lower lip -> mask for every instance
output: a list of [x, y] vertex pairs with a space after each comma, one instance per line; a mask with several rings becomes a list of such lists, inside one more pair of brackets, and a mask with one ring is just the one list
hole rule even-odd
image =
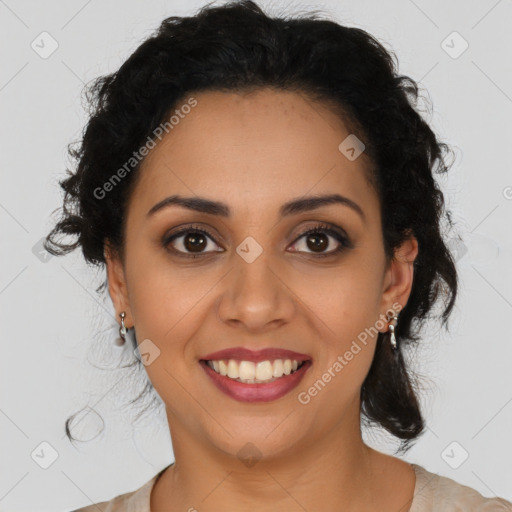
[[299, 384], [308, 369], [312, 364], [310, 360], [306, 361], [297, 371], [279, 378], [269, 383], [263, 383], [247, 384], [240, 382], [219, 374], [209, 367], [205, 360], [200, 361], [200, 363], [206, 373], [217, 387], [219, 389], [227, 395], [236, 400], [244, 402], [267, 402], [275, 400], [287, 394]]

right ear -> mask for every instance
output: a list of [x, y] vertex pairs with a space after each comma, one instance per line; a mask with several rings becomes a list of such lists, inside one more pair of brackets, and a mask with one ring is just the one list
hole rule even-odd
[[105, 256], [109, 293], [116, 312], [116, 319], [120, 319], [120, 313], [124, 311], [126, 314], [125, 319], [125, 323], [127, 327], [133, 323], [129, 304], [127, 288], [123, 263], [117, 251], [113, 249], [108, 243], [105, 243], [104, 256]]

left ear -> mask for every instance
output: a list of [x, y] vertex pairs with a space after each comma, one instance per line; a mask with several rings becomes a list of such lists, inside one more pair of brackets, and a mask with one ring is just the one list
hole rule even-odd
[[[398, 317], [398, 312], [405, 307], [409, 298], [412, 288], [414, 273], [413, 265], [418, 253], [418, 243], [415, 237], [411, 234], [408, 239], [403, 242], [400, 247], [395, 250], [394, 257], [390, 263], [384, 279], [384, 288], [382, 294], [381, 307], [381, 311], [384, 315], [388, 310], [394, 310]], [[399, 303], [399, 309], [395, 306]]]

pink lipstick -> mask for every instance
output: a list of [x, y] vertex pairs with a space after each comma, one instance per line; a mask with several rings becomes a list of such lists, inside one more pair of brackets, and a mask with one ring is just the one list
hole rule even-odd
[[[275, 400], [287, 394], [298, 385], [312, 364], [312, 359], [308, 355], [288, 350], [276, 348], [270, 348], [254, 351], [241, 347], [222, 350], [208, 354], [199, 360], [203, 369], [216, 387], [227, 395], [236, 400], [244, 402], [269, 402]], [[252, 372], [258, 363], [266, 369], [265, 377], [259, 377], [269, 382], [243, 382], [237, 377], [239, 368], [243, 366], [252, 368]], [[228, 372], [231, 377], [226, 374], [228, 363], [230, 368], [235, 368], [234, 373]], [[293, 369], [289, 365], [293, 361]], [[270, 374], [273, 369], [274, 373]]]

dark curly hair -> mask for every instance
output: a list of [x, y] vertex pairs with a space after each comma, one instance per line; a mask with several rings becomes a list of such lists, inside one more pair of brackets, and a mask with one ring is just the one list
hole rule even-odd
[[[441, 222], [446, 217], [451, 229], [453, 224], [433, 175], [445, 173], [449, 167], [444, 156], [451, 148], [439, 140], [417, 110], [418, 84], [407, 76], [399, 75], [396, 55], [362, 29], [344, 26], [318, 16], [316, 12], [294, 17], [270, 17], [253, 1], [239, 1], [217, 6], [207, 5], [191, 17], [170, 17], [162, 21], [156, 33], [143, 42], [116, 72], [98, 78], [86, 87], [90, 117], [78, 149], [67, 148], [78, 164], [76, 172], [59, 182], [65, 193], [61, 219], [46, 238], [45, 249], [53, 255], [63, 255], [80, 246], [86, 261], [93, 265], [105, 265], [104, 249], [106, 242], [123, 258], [126, 206], [137, 181], [140, 162], [104, 197], [99, 200], [96, 193], [145, 141], [154, 140], [155, 128], [165, 122], [184, 98], [197, 91], [249, 92], [264, 87], [297, 92], [332, 109], [366, 146], [365, 152], [372, 164], [367, 174], [379, 197], [385, 253], [389, 263], [396, 248], [412, 234], [418, 240], [419, 252], [414, 264], [414, 278], [409, 300], [401, 312], [396, 334], [399, 346], [416, 345], [422, 328], [439, 297], [443, 298], [442, 324], [445, 328], [457, 295], [458, 279], [454, 260], [443, 238]], [[409, 443], [423, 433], [425, 427], [415, 390], [416, 384], [400, 350], [394, 352], [384, 339], [389, 334], [379, 333], [374, 359], [361, 389], [361, 412], [366, 425], [377, 424], [401, 440], [400, 450], [408, 449]], [[74, 243], [58, 242], [59, 235], [76, 235]], [[108, 286], [106, 279], [97, 292]]]

